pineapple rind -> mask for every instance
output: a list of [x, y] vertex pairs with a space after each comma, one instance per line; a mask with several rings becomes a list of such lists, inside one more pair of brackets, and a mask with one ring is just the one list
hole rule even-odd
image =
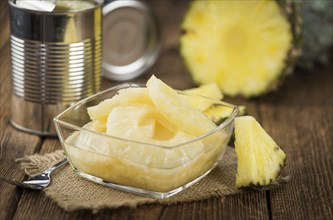
[[235, 118], [235, 135], [236, 139], [235, 144], [235, 148], [238, 159], [238, 163], [236, 179], [236, 187], [239, 188], [251, 186], [268, 186], [271, 182], [276, 180], [285, 164], [286, 156], [285, 154], [254, 118], [250, 116], [243, 116]]

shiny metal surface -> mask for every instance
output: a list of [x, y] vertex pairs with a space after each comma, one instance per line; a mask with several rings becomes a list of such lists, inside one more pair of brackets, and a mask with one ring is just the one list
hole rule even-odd
[[103, 76], [110, 79], [118, 81], [123, 81], [132, 79], [142, 74], [155, 63], [160, 51], [160, 35], [157, 23], [148, 5], [141, 1], [131, 0], [116, 0], [105, 4], [103, 8], [103, 60], [102, 64], [103, 70]]
[[100, 86], [102, 39], [102, 11], [101, 7], [102, 1], [97, 1], [94, 7], [80, 11], [56, 12], [40, 12], [16, 7], [12, 0], [9, 0], [10, 6], [10, 20], [11, 34], [10, 38], [11, 48], [12, 105], [12, 112], [11, 121], [14, 126], [22, 130], [42, 135], [56, 135], [55, 129], [53, 125], [53, 117], [65, 109], [72, 103], [91, 95], [99, 91]]
[[68, 163], [67, 157], [66, 159], [65, 157], [64, 159], [58, 162], [51, 167], [46, 170], [40, 174], [37, 175], [29, 178], [28, 180], [24, 181], [21, 182], [14, 179], [12, 180], [4, 179], [0, 178], [0, 180], [4, 181], [11, 184], [15, 185], [22, 188], [26, 188], [36, 190], [41, 190], [47, 187], [51, 182], [51, 173], [56, 169]]

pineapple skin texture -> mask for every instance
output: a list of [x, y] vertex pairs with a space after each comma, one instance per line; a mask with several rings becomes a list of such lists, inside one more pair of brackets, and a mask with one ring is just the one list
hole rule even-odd
[[180, 52], [193, 79], [197, 84], [217, 83], [224, 94], [231, 96], [255, 97], [277, 88], [285, 75], [292, 72], [294, 64], [300, 54], [300, 23], [299, 14], [294, 2], [288, 0], [278, 1], [257, 1], [241, 2], [233, 0], [231, 1], [194, 1], [186, 15], [182, 24], [183, 34], [180, 40]]
[[237, 156], [237, 163], [236, 188], [242, 188], [252, 186], [267, 186], [278, 178], [285, 164], [286, 159], [286, 155], [255, 119], [251, 116], [244, 116], [235, 118], [235, 148]]
[[315, 68], [315, 64], [318, 62], [325, 65], [329, 64], [330, 60], [330, 56], [331, 50], [330, 50], [333, 46], [333, 15], [332, 11], [333, 5], [333, 1], [321, 0], [314, 1], [300, 1], [301, 14], [303, 19], [303, 24], [302, 28], [303, 32], [302, 55], [298, 61], [297, 64], [298, 67], [307, 69], [311, 69]]

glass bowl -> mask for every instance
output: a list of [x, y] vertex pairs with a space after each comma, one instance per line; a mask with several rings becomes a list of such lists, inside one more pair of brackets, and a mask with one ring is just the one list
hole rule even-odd
[[[224, 153], [233, 130], [234, 117], [238, 114], [238, 107], [218, 100], [214, 100], [200, 96], [195, 97], [200, 101], [208, 101], [215, 106], [219, 106], [229, 110], [230, 115], [217, 123], [217, 127], [209, 132], [185, 142], [181, 142], [169, 145], [145, 143], [135, 140], [127, 139], [111, 136], [91, 130], [85, 125], [91, 121], [87, 112], [88, 107], [96, 105], [102, 101], [110, 98], [117, 94], [119, 90], [127, 88], [140, 87], [145, 87], [137, 84], [123, 84], [103, 91], [80, 101], [76, 103], [54, 118], [54, 121], [58, 136], [71, 165], [76, 174], [91, 181], [117, 189], [156, 198], [167, 198], [181, 191], [197, 182], [208, 174], [214, 167], [221, 158]], [[186, 94], [181, 92], [177, 92], [183, 96], [196, 96]]]

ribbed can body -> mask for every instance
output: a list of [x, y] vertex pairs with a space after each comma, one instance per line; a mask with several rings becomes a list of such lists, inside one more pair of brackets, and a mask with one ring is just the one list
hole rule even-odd
[[68, 44], [63, 44], [59, 43], [55, 44], [50, 43], [46, 44], [41, 44], [37, 42], [27, 41], [11, 36], [11, 50], [12, 88], [13, 94], [23, 98], [28, 101], [46, 104], [56, 104], [60, 102], [69, 103], [79, 100], [98, 91], [99, 85], [99, 74], [95, 74], [101, 71], [99, 67], [101, 63], [100, 50], [101, 50], [100, 39], [88, 40], [83, 42]]
[[11, 37], [10, 35], [11, 56], [12, 100], [12, 110], [11, 121], [14, 126], [22, 130], [42, 135], [56, 135], [53, 123], [53, 118], [71, 104], [81, 99], [98, 92], [100, 88], [101, 62], [101, 52], [102, 48], [101, 41], [101, 8], [99, 4], [87, 10], [63, 13], [39, 12], [17, 8], [10, 0]]

